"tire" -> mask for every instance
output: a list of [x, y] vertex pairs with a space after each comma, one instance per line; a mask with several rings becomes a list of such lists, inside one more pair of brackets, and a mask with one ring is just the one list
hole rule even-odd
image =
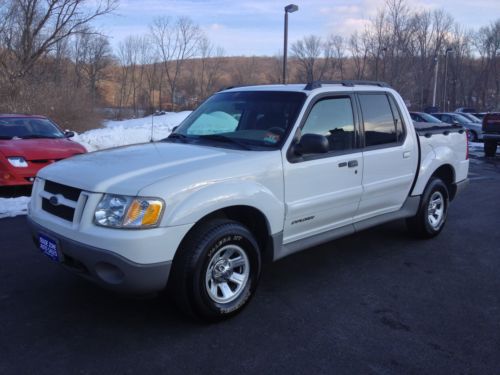
[[169, 283], [169, 291], [175, 300], [180, 310], [198, 319], [208, 322], [216, 322], [232, 317], [241, 311], [249, 302], [255, 291], [259, 280], [261, 269], [261, 256], [258, 244], [253, 234], [243, 225], [235, 221], [218, 219], [205, 223], [194, 229], [183, 242], [174, 259], [172, 271]]
[[496, 154], [497, 146], [497, 142], [495, 141], [485, 141], [484, 144], [484, 152], [486, 157], [494, 157]]
[[419, 210], [414, 217], [407, 219], [407, 226], [410, 232], [419, 238], [427, 239], [437, 236], [443, 228], [446, 222], [447, 214], [449, 203], [449, 193], [447, 187], [441, 179], [433, 177], [429, 182], [423, 194]]

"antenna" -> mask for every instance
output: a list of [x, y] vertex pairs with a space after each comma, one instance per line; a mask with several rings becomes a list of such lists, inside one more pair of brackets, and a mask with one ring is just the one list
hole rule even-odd
[[151, 127], [150, 142], [153, 142], [153, 138], [154, 122], [154, 108], [153, 111], [151, 115]]

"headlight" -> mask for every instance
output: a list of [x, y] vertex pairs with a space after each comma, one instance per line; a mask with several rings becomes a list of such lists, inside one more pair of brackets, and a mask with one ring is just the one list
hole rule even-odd
[[26, 160], [22, 157], [8, 157], [7, 159], [12, 166], [19, 168], [24, 168], [28, 167], [28, 164]]
[[147, 228], [157, 226], [163, 212], [164, 204], [162, 200], [158, 198], [149, 198], [133, 197], [105, 194], [99, 203], [94, 214], [94, 219], [95, 223], [102, 226], [118, 228]]

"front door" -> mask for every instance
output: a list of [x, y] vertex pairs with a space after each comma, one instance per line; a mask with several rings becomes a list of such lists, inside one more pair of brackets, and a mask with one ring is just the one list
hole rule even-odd
[[321, 98], [311, 105], [305, 120], [302, 124], [301, 134], [313, 133], [325, 136], [329, 143], [329, 152], [324, 154], [304, 155], [298, 158], [283, 155], [284, 167], [286, 214], [285, 218], [283, 243], [286, 244], [340, 227], [351, 224], [362, 194], [362, 181], [363, 163], [362, 152], [358, 145], [358, 128], [354, 110], [354, 98], [350, 95], [339, 95]]

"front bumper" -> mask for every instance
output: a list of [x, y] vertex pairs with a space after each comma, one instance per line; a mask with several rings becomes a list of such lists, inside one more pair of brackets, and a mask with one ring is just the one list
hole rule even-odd
[[484, 133], [483, 136], [483, 140], [488, 140], [500, 142], [500, 133]]
[[62, 257], [61, 265], [72, 272], [96, 283], [108, 289], [128, 293], [139, 294], [160, 291], [166, 287], [171, 266], [171, 261], [149, 264], [141, 264], [133, 262], [113, 252], [84, 244], [65, 237], [48, 230], [32, 220], [28, 216], [28, 221], [35, 244], [39, 233], [44, 233], [57, 241]]
[[0, 186], [10, 186], [31, 185], [33, 184], [35, 177], [38, 171], [46, 165], [41, 165], [36, 167], [30, 166], [26, 168], [15, 168], [4, 165], [0, 161]]

